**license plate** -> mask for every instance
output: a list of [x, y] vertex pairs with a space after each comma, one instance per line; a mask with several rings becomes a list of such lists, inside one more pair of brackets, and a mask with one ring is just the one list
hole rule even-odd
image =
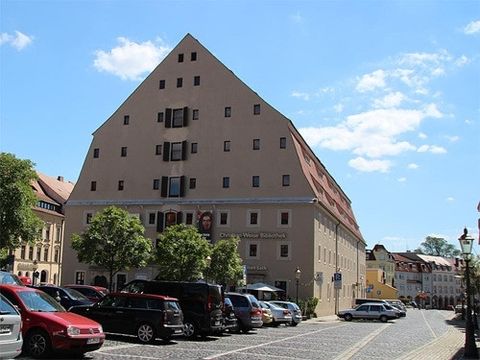
[[87, 339], [87, 344], [96, 344], [100, 342], [100, 338], [91, 338]]
[[11, 329], [10, 325], [0, 325], [0, 333], [8, 333], [12, 330]]

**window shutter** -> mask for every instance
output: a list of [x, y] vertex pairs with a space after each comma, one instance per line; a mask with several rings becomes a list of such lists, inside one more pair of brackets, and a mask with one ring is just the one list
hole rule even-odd
[[182, 144], [182, 160], [186, 160], [187, 154], [187, 141], [183, 141]]
[[161, 189], [161, 197], [167, 197], [168, 193], [168, 177], [164, 176], [162, 176]]
[[170, 142], [164, 142], [163, 149], [163, 161], [169, 161], [170, 159]]
[[171, 128], [172, 126], [172, 109], [170, 108], [166, 108], [165, 111], [165, 127], [167, 128]]
[[177, 219], [177, 224], [181, 224], [183, 221], [183, 212], [177, 212], [177, 216], [176, 221]]
[[189, 126], [188, 125], [188, 107], [184, 107], [183, 110], [183, 127]]
[[164, 217], [162, 212], [157, 212], [157, 223], [156, 230], [157, 232], [161, 232], [163, 231], [163, 227]]
[[185, 176], [181, 176], [180, 179], [180, 197], [184, 197], [185, 195], [186, 178]]

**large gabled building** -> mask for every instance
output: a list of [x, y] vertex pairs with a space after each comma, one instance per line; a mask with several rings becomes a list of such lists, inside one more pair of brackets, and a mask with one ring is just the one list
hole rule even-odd
[[[287, 297], [295, 298], [296, 293], [296, 268], [301, 271], [298, 289], [300, 299], [314, 296], [320, 299], [316, 314], [332, 314], [338, 307], [351, 306], [353, 298], [365, 295], [365, 244], [353, 213], [350, 200], [309, 147], [291, 122], [248, 87], [194, 38], [188, 34], [94, 134], [78, 180], [66, 207], [67, 224], [66, 237], [69, 241], [72, 234], [84, 231], [93, 215], [108, 205], [119, 206], [140, 217], [146, 228], [146, 236], [153, 240], [165, 227], [175, 223], [183, 223], [195, 226], [204, 224], [201, 230], [211, 242], [234, 235], [242, 239], [238, 250], [246, 266], [248, 283], [262, 281], [286, 290]], [[64, 254], [64, 282], [105, 283], [106, 273], [101, 269], [78, 262], [74, 251], [67, 245]], [[114, 287], [134, 278], [153, 278], [157, 272], [153, 265], [143, 269], [116, 274]], [[342, 272], [342, 280], [334, 285], [333, 276], [335, 272]]]

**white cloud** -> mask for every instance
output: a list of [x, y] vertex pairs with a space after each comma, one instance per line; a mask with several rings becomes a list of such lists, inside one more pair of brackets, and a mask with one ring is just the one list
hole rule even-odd
[[290, 20], [291, 19], [293, 23], [300, 24], [304, 22], [304, 17], [298, 12], [290, 16]]
[[119, 37], [116, 41], [120, 44], [109, 51], [97, 50], [95, 54], [94, 66], [100, 71], [104, 71], [115, 75], [124, 80], [140, 80], [143, 75], [153, 70], [172, 49], [164, 44], [161, 40], [156, 40], [159, 44], [157, 45], [151, 41], [147, 41], [142, 43], [137, 43], [123, 37]]
[[437, 104], [432, 103], [427, 105], [426, 105], [424, 109], [424, 112], [426, 116], [436, 118], [442, 118], [443, 116], [443, 115], [438, 109], [436, 105]]
[[33, 36], [29, 36], [20, 32], [21, 31], [15, 31], [15, 35], [13, 35], [6, 33], [1, 33], [0, 36], [0, 45], [7, 44], [11, 45], [13, 47], [18, 51], [22, 50], [26, 47], [31, 44], [33, 40]]
[[408, 164], [407, 168], [410, 169], [415, 170], [419, 168], [419, 165], [415, 163], [412, 163]]
[[335, 105], [334, 106], [333, 108], [336, 113], [340, 113], [343, 112], [344, 106], [340, 103]]
[[357, 83], [356, 90], [360, 92], [364, 92], [371, 91], [377, 88], [382, 88], [386, 86], [385, 79], [386, 74], [384, 70], [379, 69], [369, 74], [364, 74], [361, 78]]
[[471, 61], [467, 56], [463, 55], [461, 56], [455, 60], [455, 65], [459, 67], [461, 67], [465, 65], [470, 63]]
[[469, 35], [474, 34], [480, 32], [480, 20], [470, 22], [468, 25], [467, 24], [463, 30], [465, 34]]
[[447, 150], [444, 148], [440, 146], [432, 145], [421, 145], [417, 150], [417, 152], [422, 153], [429, 152], [435, 154], [442, 154], [447, 153]]
[[451, 197], [447, 197], [446, 200], [446, 201], [451, 202], [455, 201], [455, 198], [450, 196]]
[[366, 172], [384, 172], [382, 173], [388, 172], [391, 166], [391, 162], [388, 160], [368, 160], [362, 157], [358, 157], [354, 159], [352, 159], [347, 163], [352, 167], [359, 171]]
[[428, 137], [425, 133], [421, 132], [418, 134], [418, 137], [422, 139], [426, 139]]
[[291, 94], [292, 97], [300, 98], [306, 101], [310, 100], [310, 94], [302, 92], [297, 91], [293, 91]]
[[397, 179], [399, 183], [400, 182], [406, 182], [407, 180], [407, 178], [405, 177], [401, 177]]
[[392, 92], [388, 94], [381, 99], [375, 99], [374, 102], [374, 107], [377, 108], [388, 108], [397, 107], [406, 99], [405, 95], [400, 92], [396, 91], [398, 92]]
[[455, 135], [451, 136], [448, 135], [444, 137], [449, 141], [453, 143], [458, 141], [460, 138], [460, 137]]

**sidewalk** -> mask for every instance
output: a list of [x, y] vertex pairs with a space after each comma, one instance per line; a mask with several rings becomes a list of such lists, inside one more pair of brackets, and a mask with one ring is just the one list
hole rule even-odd
[[[446, 319], [447, 322], [450, 326], [446, 333], [425, 345], [397, 359], [400, 360], [409, 360], [413, 359], [418, 360], [460, 360], [464, 359], [463, 355], [465, 339], [465, 320], [461, 320], [460, 314], [454, 314], [453, 311], [451, 317]], [[339, 320], [336, 314], [322, 317], [310, 319], [306, 321], [327, 322], [333, 322]], [[479, 329], [476, 332], [476, 339], [477, 347], [480, 351], [480, 346]]]

